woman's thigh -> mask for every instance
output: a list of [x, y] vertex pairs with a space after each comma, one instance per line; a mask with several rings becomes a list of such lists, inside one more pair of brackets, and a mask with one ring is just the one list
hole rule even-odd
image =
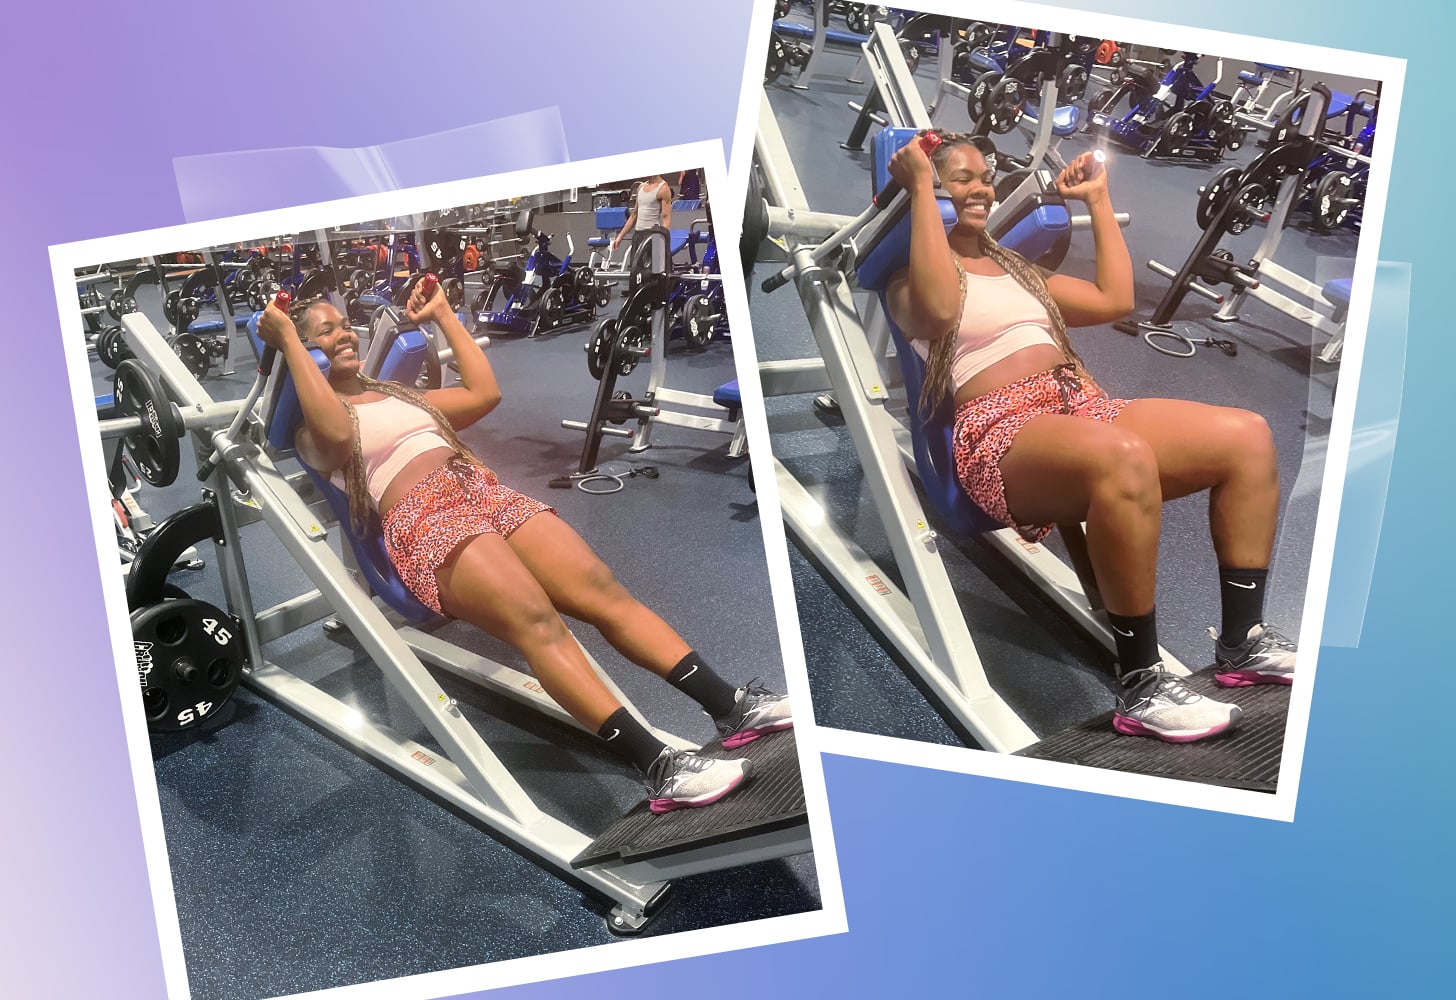
[[528, 569], [561, 613], [581, 620], [592, 620], [594, 610], [599, 610], [604, 602], [619, 600], [628, 596], [610, 569], [570, 525], [553, 513], [545, 512], [530, 518], [509, 536], [508, 542], [521, 563]]
[[1149, 448], [1134, 431], [1106, 422], [1060, 414], [1044, 414], [1033, 417], [1018, 432], [999, 463], [1008, 509], [1020, 524], [1074, 523], [1085, 519], [1096, 486], [1113, 474], [1124, 476], [1157, 475]]
[[525, 629], [537, 628], [558, 618], [553, 602], [532, 571], [517, 555], [504, 537], [485, 532], [463, 543], [436, 572], [442, 609], [448, 615], [468, 622], [505, 641], [517, 641]]
[[1134, 433], [1148, 443], [1156, 457], [1164, 500], [1171, 500], [1207, 489], [1227, 479], [1242, 464], [1255, 466], [1264, 473], [1274, 461], [1272, 438], [1264, 419], [1251, 411], [1182, 400], [1153, 398], [1130, 401], [1115, 420], [1114, 427]]

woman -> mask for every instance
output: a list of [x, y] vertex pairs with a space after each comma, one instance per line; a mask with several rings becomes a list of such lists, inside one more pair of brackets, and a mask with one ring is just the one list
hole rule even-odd
[[[1155, 624], [1155, 579], [1162, 502], [1208, 489], [1211, 532], [1222, 584], [1222, 629], [1215, 632], [1216, 678], [1224, 686], [1293, 682], [1295, 645], [1263, 623], [1263, 601], [1279, 503], [1277, 459], [1268, 425], [1256, 413], [1175, 399], [1110, 400], [1090, 377], [1068, 339], [1066, 328], [1108, 323], [1130, 312], [1134, 304], [1132, 265], [1109, 199], [1106, 173], [1090, 152], [1075, 158], [1056, 180], [1061, 195], [1087, 204], [1096, 251], [1095, 281], [1042, 273], [989, 238], [985, 226], [995, 194], [987, 139], [951, 135], [936, 152], [934, 164], [914, 141], [895, 154], [888, 169], [910, 194], [911, 230], [910, 261], [887, 288], [888, 312], [928, 361], [921, 405], [928, 408], [949, 394], [955, 400], [955, 456], [959, 484], [988, 514], [1034, 541], [1044, 537], [1053, 524], [1085, 521], [1089, 554], [1115, 636], [1122, 688], [1113, 722], [1119, 732], [1185, 743], [1225, 730], [1239, 719], [1239, 707], [1197, 695], [1162, 668]], [[945, 230], [934, 190], [936, 173], [956, 212], [953, 228]]]
[[654, 175], [641, 183], [636, 190], [632, 209], [622, 229], [612, 242], [611, 249], [613, 254], [628, 234], [660, 228], [669, 230], [673, 198], [672, 187], [659, 175]]
[[[411, 321], [432, 323], [447, 339], [458, 367], [461, 384], [424, 393], [362, 376], [358, 338], [344, 315], [327, 301], [299, 302], [288, 316], [271, 304], [259, 320], [259, 335], [281, 352], [296, 385], [305, 420], [294, 442], [301, 458], [319, 472], [331, 474], [347, 494], [355, 527], [366, 524], [370, 510], [377, 511], [390, 560], [415, 597], [437, 612], [468, 621], [521, 650], [539, 682], [563, 708], [644, 774], [653, 812], [713, 803], [736, 788], [749, 773], [748, 760], [712, 760], [691, 752], [673, 752], [631, 716], [602, 683], [562, 621], [562, 614], [590, 623], [625, 657], [657, 674], [696, 701], [713, 717], [726, 747], [733, 748], [793, 724], [788, 700], [753, 682], [736, 689], [722, 679], [666, 623], [630, 595], [583, 540], [548, 507], [502, 485], [456, 435], [495, 409], [502, 397], [491, 365], [437, 288], [427, 301], [418, 284], [406, 308]], [[326, 378], [304, 345], [305, 338], [317, 346], [331, 362]]]

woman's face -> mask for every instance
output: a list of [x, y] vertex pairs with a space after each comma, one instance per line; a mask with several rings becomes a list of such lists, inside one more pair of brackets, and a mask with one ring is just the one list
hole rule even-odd
[[979, 150], [968, 144], [955, 145], [949, 152], [939, 172], [942, 187], [950, 197], [957, 214], [956, 228], [978, 232], [985, 228], [986, 221], [995, 198], [994, 173]]
[[345, 316], [330, 303], [320, 302], [309, 309], [306, 317], [304, 335], [321, 349], [331, 363], [331, 376], [335, 373], [349, 374], [358, 372], [362, 363], [358, 353], [359, 340]]

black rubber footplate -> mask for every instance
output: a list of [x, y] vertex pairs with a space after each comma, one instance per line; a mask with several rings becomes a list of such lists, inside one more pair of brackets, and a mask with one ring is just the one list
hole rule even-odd
[[1175, 744], [1148, 737], [1119, 735], [1112, 727], [1112, 712], [1047, 738], [1019, 752], [1022, 756], [1273, 793], [1277, 786], [1289, 699], [1290, 686], [1275, 684], [1226, 689], [1214, 681], [1211, 668], [1186, 678], [1185, 684], [1194, 692], [1239, 705], [1243, 714], [1237, 726], [1223, 733], [1194, 743]]
[[753, 766], [747, 781], [727, 797], [707, 807], [678, 809], [664, 814], [652, 814], [645, 799], [635, 806], [571, 862], [574, 870], [613, 861], [636, 862], [726, 842], [745, 835], [766, 833], [808, 822], [794, 731], [790, 729], [768, 734], [735, 750], [724, 750], [716, 739], [702, 748], [703, 755], [718, 759], [750, 758]]

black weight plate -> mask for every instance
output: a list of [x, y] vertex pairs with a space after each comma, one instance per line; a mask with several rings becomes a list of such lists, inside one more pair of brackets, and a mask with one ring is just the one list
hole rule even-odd
[[645, 350], [650, 340], [650, 330], [636, 325], [628, 325], [622, 331], [618, 340], [620, 348], [618, 355], [617, 373], [621, 377], [629, 376], [634, 370], [643, 356], [636, 352]]
[[199, 380], [205, 376], [209, 367], [209, 354], [199, 338], [193, 334], [184, 332], [178, 335], [172, 343], [172, 347], [194, 378]]
[[124, 437], [126, 449], [144, 479], [153, 486], [166, 486], [175, 481], [180, 463], [180, 439], [183, 430], [172, 406], [155, 375], [139, 359], [129, 358], [119, 363], [113, 382], [114, 411], [121, 417], [135, 416], [141, 418], [142, 429]]
[[[1267, 198], [1267, 192], [1263, 185], [1255, 181], [1242, 185], [1234, 196], [1237, 203], [1251, 212], [1259, 212]], [[1230, 213], [1228, 224], [1228, 231], [1236, 235], [1245, 231], [1253, 225], [1256, 220], [1249, 214], [1237, 210]]]
[[1349, 174], [1336, 170], [1325, 174], [1316, 184], [1312, 198], [1311, 209], [1314, 228], [1319, 231], [1329, 231], [1341, 225], [1349, 215], [1353, 201], [1351, 194], [1354, 184]]
[[612, 341], [616, 338], [617, 324], [615, 318], [608, 318], [598, 326], [587, 346], [588, 368], [593, 379], [600, 380], [604, 375]]
[[716, 318], [712, 303], [706, 295], [694, 294], [687, 299], [682, 311], [684, 339], [693, 348], [702, 348], [706, 346], [712, 334]]
[[1200, 229], [1206, 230], [1211, 225], [1226, 201], [1237, 188], [1242, 171], [1236, 167], [1228, 167], [1215, 176], [1201, 191], [1196, 211], [1196, 220]]
[[173, 732], [195, 727], [209, 718], [230, 698], [240, 679], [244, 662], [243, 643], [239, 622], [209, 603], [178, 597], [142, 607], [131, 614], [134, 646], [148, 727], [153, 732]]

